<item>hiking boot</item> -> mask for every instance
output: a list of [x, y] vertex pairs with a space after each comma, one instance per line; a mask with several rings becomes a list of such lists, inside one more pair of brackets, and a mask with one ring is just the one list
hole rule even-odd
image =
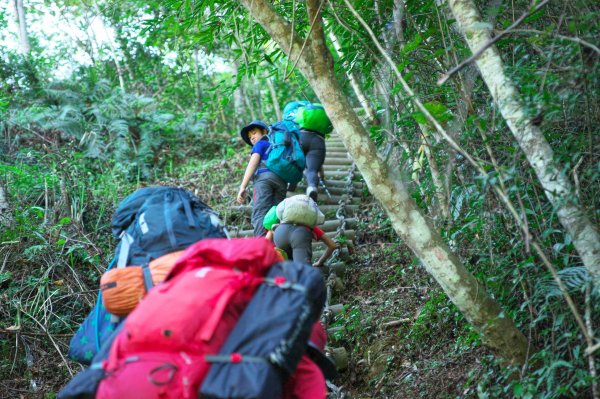
[[314, 186], [308, 186], [307, 188], [306, 195], [307, 195], [316, 202], [317, 200], [318, 192], [316, 187]]

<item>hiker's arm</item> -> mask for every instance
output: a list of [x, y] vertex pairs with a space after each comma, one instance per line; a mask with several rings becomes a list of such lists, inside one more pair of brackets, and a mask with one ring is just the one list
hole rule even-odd
[[321, 255], [320, 259], [312, 266], [319, 267], [323, 266], [325, 262], [333, 253], [338, 247], [338, 244], [333, 240], [326, 234], [322, 234], [324, 235], [319, 239], [322, 241], [326, 244], [326, 249], [322, 256]]
[[267, 230], [267, 232], [265, 238], [270, 241], [273, 241], [273, 231], [271, 230]]
[[261, 157], [259, 153], [253, 153], [248, 164], [241, 184], [239, 190], [237, 197], [237, 202], [244, 205], [246, 194], [246, 189], [257, 168], [260, 163]]

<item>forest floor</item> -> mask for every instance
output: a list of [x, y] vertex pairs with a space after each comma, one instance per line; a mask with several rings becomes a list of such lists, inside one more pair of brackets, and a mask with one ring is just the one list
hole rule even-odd
[[476, 376], [480, 370], [480, 356], [487, 354], [479, 345], [467, 349], [456, 344], [456, 340], [464, 335], [464, 325], [455, 322], [452, 307], [446, 305], [447, 299], [441, 290], [420, 265], [415, 263], [407, 248], [402, 245], [369, 235], [366, 240], [357, 242], [357, 249], [344, 276], [345, 289], [337, 296], [338, 302], [346, 305], [345, 310], [332, 325], [343, 327], [329, 336], [330, 346], [343, 346], [350, 353], [348, 369], [341, 373], [336, 383], [349, 392], [352, 398], [456, 398], [475, 397]]

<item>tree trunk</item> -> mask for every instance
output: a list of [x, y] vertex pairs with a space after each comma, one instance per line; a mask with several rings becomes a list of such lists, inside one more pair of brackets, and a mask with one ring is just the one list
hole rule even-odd
[[[120, 86], [122, 93], [126, 92], [123, 69], [120, 62], [115, 45], [113, 36], [110, 33], [106, 27], [105, 21], [103, 17], [101, 17], [100, 20], [101, 26], [108, 40], [107, 41], [109, 47], [110, 53], [114, 61]], [[100, 8], [96, 5], [95, 9], [97, 14], [98, 15], [103, 16]]]
[[0, 226], [9, 226], [12, 220], [7, 197], [4, 188], [0, 184]]
[[199, 53], [199, 49], [193, 49], [193, 57], [195, 73], [195, 84], [194, 88], [195, 92], [195, 107], [198, 113], [202, 108], [202, 95], [201, 78], [202, 76], [200, 70]]
[[[344, 94], [334, 72], [332, 57], [326, 46], [323, 31], [323, 23], [319, 13], [318, 0], [306, 0], [309, 19], [315, 21], [307, 49], [302, 52], [297, 65], [324, 106], [334, 126], [359, 169], [371, 192], [380, 202], [386, 211], [395, 230], [418, 257], [454, 303], [477, 330], [481, 332], [486, 343], [496, 350], [502, 358], [512, 363], [521, 363], [525, 360], [527, 351], [527, 340], [510, 319], [506, 317], [498, 303], [487, 294], [483, 286], [467, 270], [455, 254], [451, 252], [440, 236], [423, 214], [409, 194], [402, 180], [389, 170], [377, 153], [375, 146]], [[291, 33], [291, 25], [275, 12], [267, 0], [242, 0], [240, 1], [287, 54], [290, 59], [297, 59], [302, 47], [302, 39]]]
[[236, 85], [233, 95], [233, 102], [235, 114], [235, 119], [237, 126], [242, 126], [247, 123], [246, 118], [246, 110], [244, 98], [245, 94], [243, 88], [243, 79], [238, 79], [238, 65], [235, 60], [232, 64], [232, 78], [236, 79], [240, 83]]
[[427, 158], [433, 183], [434, 184], [435, 196], [438, 202], [437, 206], [431, 207], [436, 211], [432, 212], [441, 216], [441, 219], [445, 221], [450, 218], [450, 207], [443, 178], [436, 160], [431, 151], [430, 147], [431, 137], [435, 131], [435, 130], [430, 127], [426, 124], [419, 124], [423, 136], [422, 140], [424, 148], [424, 153]]
[[[565, 169], [554, 158], [553, 151], [540, 129], [532, 121], [525, 111], [520, 98], [520, 94], [514, 83], [505, 73], [499, 52], [495, 46], [490, 46], [476, 61], [479, 70], [492, 96], [511, 131], [535, 172], [561, 223], [567, 231], [585, 266], [594, 278], [596, 286], [600, 287], [600, 236], [594, 225], [585, 212], [567, 176], [561, 170]], [[448, 4], [473, 54], [491, 40], [489, 25], [483, 24], [478, 11], [472, 0], [449, 0]]]
[[266, 71], [264, 76], [271, 95], [272, 103], [275, 114], [277, 120], [282, 120], [282, 114], [279, 102], [277, 98], [276, 92], [273, 84], [270, 77]]
[[9, 207], [9, 206], [6, 195], [5, 194], [4, 188], [1, 186], [0, 187], [0, 213], [3, 213], [7, 211]]
[[[419, 128], [422, 136], [421, 140], [422, 144], [412, 165], [412, 171], [411, 178], [417, 185], [422, 194], [426, 193], [419, 179], [419, 172], [423, 170], [423, 158], [426, 156], [435, 190], [435, 198], [439, 204], [430, 207], [432, 213], [437, 219], [448, 220], [450, 214], [449, 197], [444, 180], [439, 167], [430, 147], [431, 138], [437, 136], [437, 131], [426, 123], [422, 124], [418, 123]], [[389, 37], [384, 42], [386, 46], [386, 51], [391, 54], [394, 46], [398, 44], [402, 49], [404, 42], [402, 22], [404, 17], [404, 7], [403, 0], [394, 0], [393, 23], [394, 30], [389, 32], [388, 35], [383, 34], [384, 38]], [[410, 113], [414, 112], [413, 106], [409, 99], [403, 98], [397, 93], [393, 97], [398, 105]], [[382, 60], [381, 70], [390, 69]], [[395, 82], [390, 78], [390, 87], [394, 86]], [[398, 109], [398, 113], [402, 113], [402, 109]]]
[[404, 43], [403, 26], [403, 22], [405, 13], [404, 4], [404, 0], [394, 0], [393, 16], [394, 24], [394, 29], [396, 37], [396, 41], [402, 45]]
[[249, 97], [251, 92], [247, 84], [245, 86], [244, 83], [247, 83], [247, 79], [244, 78], [240, 83], [244, 89], [243, 90], [243, 95], [242, 99], [246, 108], [249, 112], [252, 120], [256, 120], [257, 118], [256, 108], [254, 104]]
[[29, 42], [25, 11], [24, 9], [23, 0], [14, 0], [15, 11], [18, 23], [19, 51], [23, 56], [28, 57], [30, 53], [31, 49], [30, 42]]

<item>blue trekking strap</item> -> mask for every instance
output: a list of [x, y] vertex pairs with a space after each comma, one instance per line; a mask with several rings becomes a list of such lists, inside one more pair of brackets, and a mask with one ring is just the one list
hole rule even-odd
[[[126, 267], [129, 259], [129, 254], [131, 246], [134, 240], [132, 236], [127, 233], [128, 232], [123, 231], [120, 236], [121, 241], [120, 245], [120, 249], [117, 258], [117, 268], [121, 268]], [[117, 316], [111, 314], [111, 322], [116, 324], [121, 319]], [[144, 215], [145, 214], [140, 215], [140, 220]]]
[[177, 243], [174, 231], [173, 221], [171, 213], [171, 202], [174, 200], [172, 192], [168, 191], [164, 193], [165, 199], [163, 207], [164, 216], [167, 232], [170, 242], [172, 248], [176, 247]]
[[[99, 289], [97, 301], [95, 309], [96, 314], [95, 315], [96, 320], [95, 339], [95, 345], [96, 351], [97, 353], [100, 349], [99, 332], [99, 311], [102, 301], [102, 293]], [[117, 257], [115, 256], [111, 262], [106, 270], [107, 271], [111, 269], [117, 261]]]
[[151, 272], [149, 265], [149, 261], [143, 266], [142, 266], [144, 285], [147, 293], [154, 285]]
[[196, 227], [196, 224], [193, 215], [189, 198], [186, 194], [185, 196], [182, 190], [179, 193], [180, 198], [183, 203], [185, 212], [188, 222], [188, 226], [194, 228], [192, 227]]

